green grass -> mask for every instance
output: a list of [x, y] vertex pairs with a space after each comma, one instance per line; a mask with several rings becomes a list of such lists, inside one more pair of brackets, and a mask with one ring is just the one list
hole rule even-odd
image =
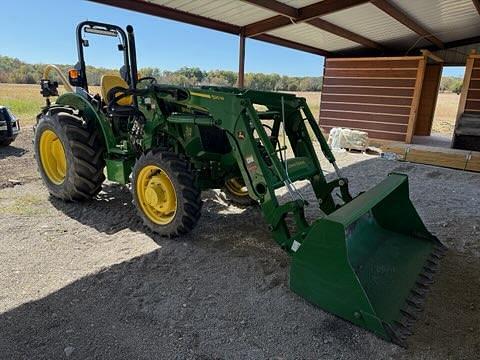
[[45, 101], [40, 94], [40, 86], [36, 85], [10, 84], [0, 84], [0, 105], [8, 107], [21, 122], [21, 126], [34, 124], [36, 116], [41, 110], [41, 107], [45, 105]]

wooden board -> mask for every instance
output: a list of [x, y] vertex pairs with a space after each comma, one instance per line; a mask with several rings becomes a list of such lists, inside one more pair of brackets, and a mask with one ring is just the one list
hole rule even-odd
[[432, 126], [435, 108], [437, 101], [443, 64], [439, 63], [437, 64], [427, 64], [425, 69], [424, 80], [420, 97], [420, 102], [417, 117], [415, 123], [414, 135], [429, 136], [431, 133]]
[[324, 77], [324, 85], [337, 85], [355, 87], [369, 87], [392, 88], [414, 88], [415, 84], [415, 79], [404, 79], [396, 78], [392, 79], [372, 78], [368, 79], [364, 78], [356, 78]]
[[[354, 129], [367, 132], [369, 137], [369, 139], [384, 139], [394, 141], [402, 141], [405, 137], [404, 133], [385, 131], [368, 129], [359, 127], [355, 127]], [[327, 133], [333, 128], [337, 126], [333, 126], [321, 125], [322, 130]]]
[[480, 152], [468, 151], [455, 149], [435, 147], [415, 144], [407, 144], [400, 142], [384, 142], [376, 145], [381, 147], [382, 151], [387, 152], [392, 152], [397, 154], [400, 160], [411, 162], [451, 168], [456, 169], [480, 172]]
[[329, 110], [321, 108], [320, 111], [321, 117], [325, 119], [327, 118], [332, 119], [342, 119], [344, 120], [348, 119], [355, 120], [365, 120], [375, 122], [391, 123], [404, 124], [408, 124], [408, 115], [398, 115], [394, 114], [390, 115], [383, 113], [376, 114], [374, 113], [368, 113], [352, 111], [341, 111]]
[[418, 78], [419, 74], [423, 80], [423, 69], [425, 65], [425, 56], [407, 56], [405, 57], [347, 58], [335, 58], [327, 59], [324, 71], [324, 84], [322, 90], [320, 118], [320, 126], [326, 130], [336, 127], [344, 127], [366, 131], [370, 138], [377, 138], [391, 140], [406, 140], [410, 124], [416, 115], [416, 108], [412, 112], [412, 108], [418, 106], [418, 99], [421, 89]]
[[419, 61], [414, 92], [411, 106], [410, 110], [409, 119], [405, 142], [407, 143], [411, 143], [413, 137], [416, 124], [417, 115], [421, 97], [422, 89], [424, 81], [424, 77], [426, 65], [426, 59], [421, 59]]
[[466, 168], [466, 170], [478, 172], [480, 172], [480, 152], [478, 152], [472, 151], [471, 154], [470, 158], [467, 163]]

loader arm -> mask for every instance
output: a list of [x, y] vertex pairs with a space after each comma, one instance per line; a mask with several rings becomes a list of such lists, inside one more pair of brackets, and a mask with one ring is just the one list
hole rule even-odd
[[[323, 213], [328, 214], [334, 211], [336, 206], [331, 193], [336, 188], [340, 188], [344, 203], [351, 200], [346, 179], [339, 178], [330, 182], [326, 181], [306, 124], [312, 127], [326, 158], [334, 165], [335, 160], [313, 117], [306, 104], [305, 100], [294, 95], [250, 90], [242, 92], [236, 89], [204, 87], [197, 89], [191, 89], [188, 105], [207, 111], [211, 116], [211, 124], [226, 131], [231, 148], [251, 197], [259, 202], [263, 213], [275, 240], [281, 247], [290, 252], [301, 244], [307, 233], [309, 226], [304, 215], [305, 201], [293, 183], [297, 181], [308, 180], [313, 187], [319, 206]], [[264, 125], [268, 120], [281, 126], [286, 138], [274, 143], [269, 136]], [[280, 205], [275, 190], [285, 187], [291, 200]], [[289, 227], [286, 220], [287, 216], [292, 216], [295, 225]], [[257, 106], [267, 107], [267, 112], [256, 111]], [[287, 143], [292, 146], [287, 155]]]
[[[349, 193], [347, 179], [341, 176], [333, 155], [304, 99], [288, 94], [214, 87], [191, 89], [188, 104], [208, 112], [211, 117], [211, 125], [225, 130], [234, 156], [251, 197], [258, 201], [275, 241], [293, 257], [290, 275], [290, 286], [292, 290], [313, 303], [375, 333], [382, 338], [404, 345], [414, 320], [421, 309], [424, 298], [440, 258], [447, 250], [436, 237], [429, 233], [409, 199], [408, 182], [406, 175], [393, 174], [374, 188], [354, 198]], [[295, 182], [308, 180], [314, 191], [318, 206], [322, 215], [310, 224], [305, 217], [304, 208], [309, 205], [295, 187]], [[311, 133], [325, 157], [333, 166], [337, 175], [333, 181], [326, 181], [311, 138]], [[281, 187], [286, 188], [291, 200], [281, 203], [275, 192]], [[335, 201], [332, 194], [338, 188], [341, 201]], [[265, 129], [267, 121], [273, 122], [269, 135]], [[267, 111], [259, 111], [258, 106], [266, 107]]]

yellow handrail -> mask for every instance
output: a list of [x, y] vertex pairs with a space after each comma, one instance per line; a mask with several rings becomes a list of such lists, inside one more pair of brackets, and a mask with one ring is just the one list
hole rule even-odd
[[72, 87], [69, 83], [65, 76], [64, 76], [59, 68], [55, 65], [50, 64], [45, 67], [43, 75], [43, 79], [48, 79], [49, 74], [52, 70], [56, 72], [59, 77], [65, 88], [68, 92], [74, 92], [74, 91]]

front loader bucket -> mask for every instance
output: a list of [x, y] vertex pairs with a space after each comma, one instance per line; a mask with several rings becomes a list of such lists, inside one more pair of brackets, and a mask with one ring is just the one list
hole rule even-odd
[[290, 277], [290, 286], [293, 291], [322, 308], [371, 331], [383, 338], [404, 346], [406, 337], [411, 334], [410, 328], [422, 306], [424, 297], [440, 258], [446, 250], [437, 238], [428, 232], [410, 200], [407, 176], [400, 174], [391, 174], [384, 181], [368, 192], [364, 193], [331, 214], [313, 223], [301, 246], [293, 256]]

